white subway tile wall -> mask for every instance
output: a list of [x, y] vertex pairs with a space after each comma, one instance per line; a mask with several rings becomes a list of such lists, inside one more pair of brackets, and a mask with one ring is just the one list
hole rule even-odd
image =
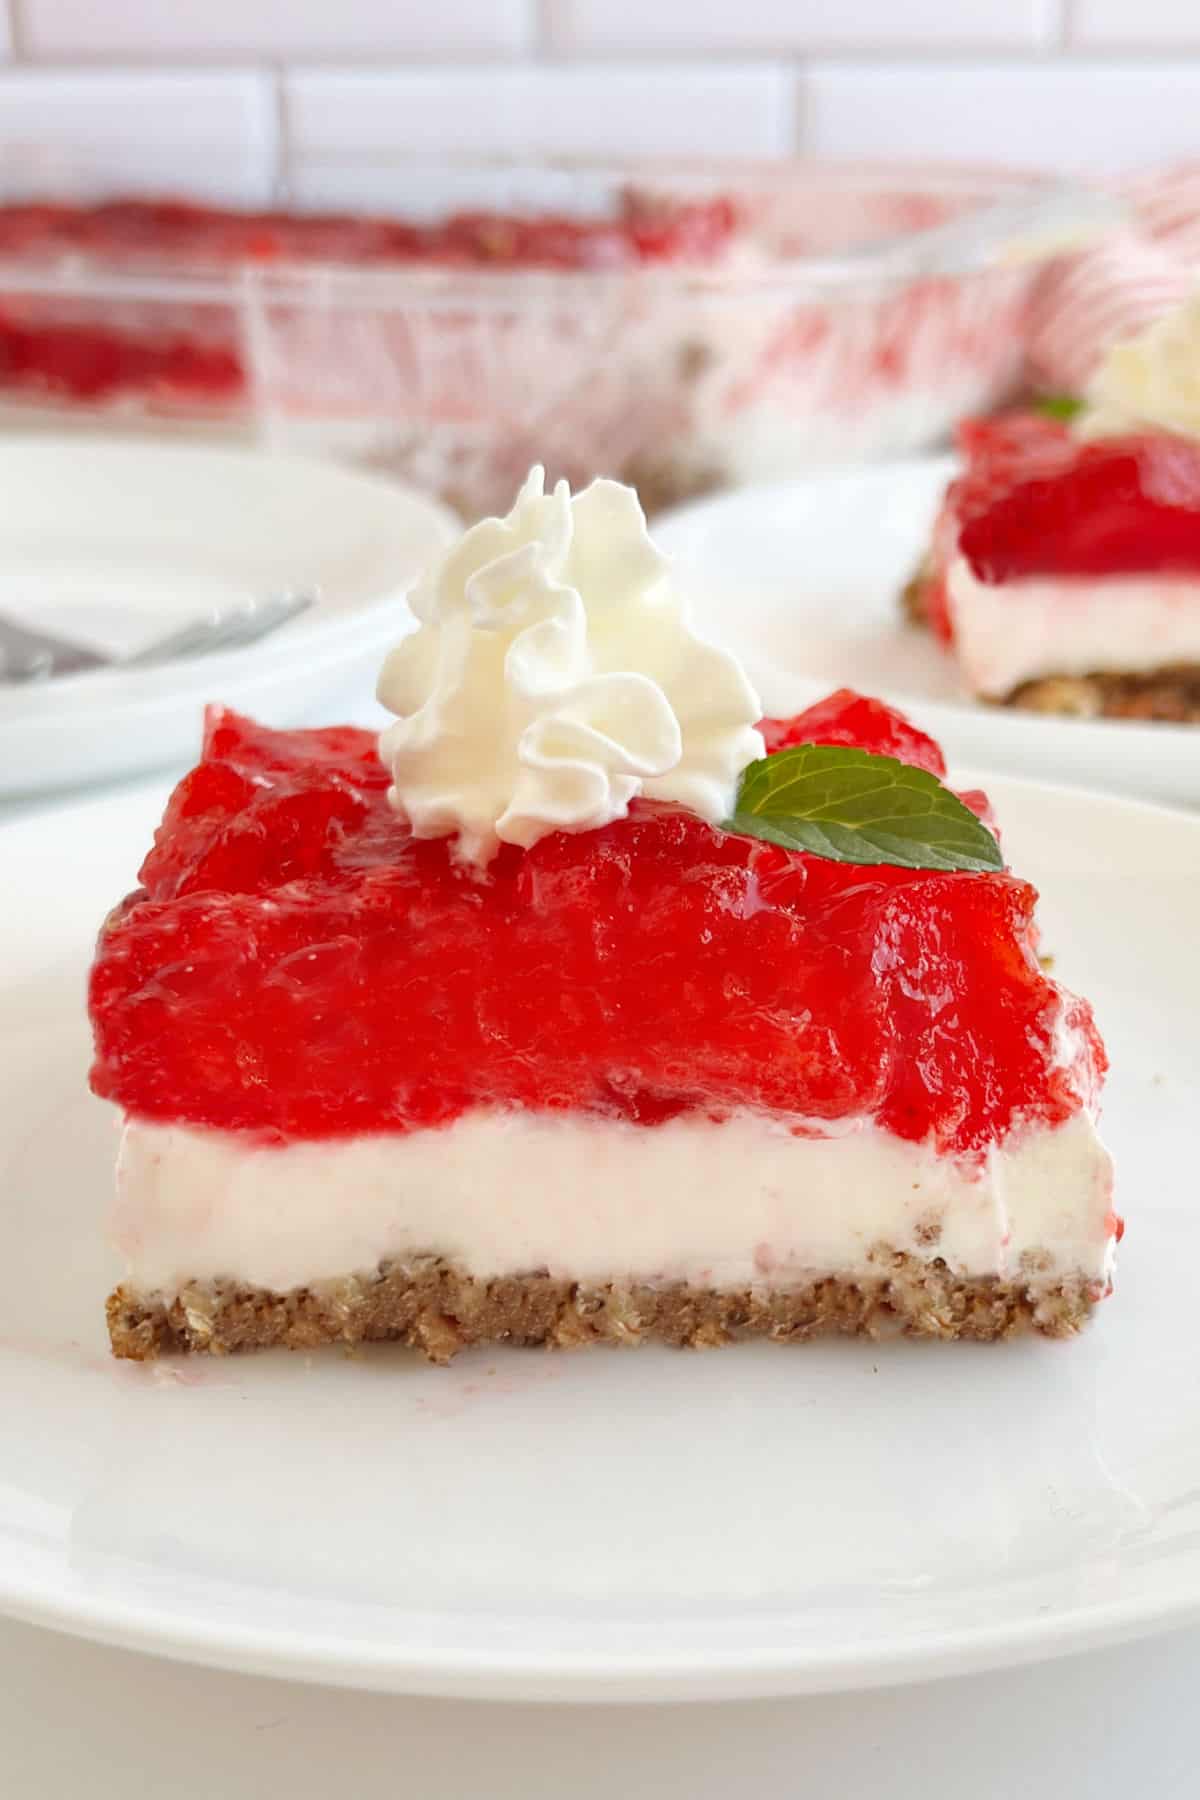
[[254, 201], [270, 193], [279, 159], [277, 108], [269, 86], [258, 72], [225, 70], [35, 69], [8, 63], [0, 72], [0, 177], [10, 167], [18, 178], [43, 171], [48, 182], [60, 173], [98, 188], [153, 180], [159, 187], [178, 182], [212, 197]]
[[36, 155], [48, 169], [74, 154], [96, 183], [153, 179], [253, 197], [287, 175], [300, 191], [336, 201], [339, 174], [377, 158], [498, 156], [717, 156], [938, 157], [1101, 171], [1200, 154], [1200, 0], [728, 0], [440, 0], [428, 7], [401, 0], [57, 0], [0, 0], [0, 173], [14, 157]]
[[1200, 51], [1200, 9], [1194, 0], [1125, 0], [1074, 0], [1070, 34], [1073, 43], [1083, 46], [1129, 49], [1150, 46], [1158, 50], [1179, 47]]
[[635, 54], [665, 50], [675, 54], [740, 51], [787, 53], [819, 50], [963, 47], [1034, 49], [1050, 41], [1058, 23], [1055, 0], [925, 0], [771, 0], [645, 0], [555, 0], [549, 9], [552, 45], [567, 53]]
[[998, 163], [1042, 164], [1076, 172], [1117, 170], [1200, 152], [1200, 61], [1157, 62], [1116, 67], [1090, 62], [1056, 61], [1021, 68], [952, 61], [933, 66], [862, 63], [815, 66], [802, 77], [806, 144], [817, 155], [829, 157], [954, 157]]
[[673, 64], [426, 70], [381, 73], [305, 71], [284, 77], [284, 121], [290, 152], [301, 162], [313, 157], [353, 160], [376, 154], [453, 152], [456, 156], [543, 156], [610, 157], [624, 152], [637, 156], [686, 156], [706, 149], [765, 156], [785, 154], [792, 148], [794, 96], [788, 71], [768, 63], [734, 66], [712, 63], [678, 67]]
[[33, 57], [112, 56], [147, 58], [245, 56], [288, 58], [377, 56], [425, 58], [441, 55], [512, 56], [533, 47], [533, 15], [528, 0], [439, 0], [428, 6], [387, 0], [253, 0], [25, 0], [19, 7], [23, 46]]

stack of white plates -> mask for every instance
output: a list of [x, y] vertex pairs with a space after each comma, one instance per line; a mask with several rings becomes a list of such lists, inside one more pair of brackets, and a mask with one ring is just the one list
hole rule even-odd
[[0, 441], [0, 613], [105, 653], [126, 654], [213, 610], [287, 591], [310, 591], [317, 599], [307, 612], [253, 646], [142, 668], [107, 668], [30, 684], [0, 683], [0, 794], [5, 797], [108, 780], [194, 758], [205, 703], [217, 700], [251, 712], [274, 725], [329, 723], [370, 695], [379, 658], [409, 622], [404, 594], [421, 568], [456, 531], [448, 509], [392, 482], [319, 462], [222, 448], [16, 436]]

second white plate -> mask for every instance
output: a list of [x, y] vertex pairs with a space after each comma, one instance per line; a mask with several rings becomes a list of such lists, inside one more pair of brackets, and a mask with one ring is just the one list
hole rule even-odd
[[402, 596], [422, 567], [458, 529], [448, 509], [400, 484], [319, 461], [174, 442], [83, 437], [0, 438], [0, 612], [110, 653], [130, 652], [200, 616], [286, 589], [314, 593], [311, 610], [262, 642], [242, 649], [133, 670], [105, 669], [26, 686], [0, 683], [0, 798], [114, 779], [195, 756], [203, 704], [214, 696], [282, 726], [314, 723], [370, 691], [385, 648], [408, 627]]
[[911, 712], [944, 744], [948, 759], [1191, 805], [1200, 804], [1200, 727], [1047, 717], [977, 704], [962, 687], [952, 660], [929, 634], [903, 620], [898, 597], [924, 550], [940, 498], [956, 464], [950, 456], [898, 462], [740, 491], [682, 508], [656, 522], [656, 541], [679, 560], [701, 630], [741, 654], [758, 686], [768, 713], [786, 715], [842, 684], [881, 695]]

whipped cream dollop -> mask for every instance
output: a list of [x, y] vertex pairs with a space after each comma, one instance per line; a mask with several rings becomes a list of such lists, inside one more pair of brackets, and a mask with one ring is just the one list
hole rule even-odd
[[714, 824], [731, 813], [741, 770], [764, 753], [758, 698], [736, 659], [695, 636], [665, 559], [652, 544], [636, 493], [612, 480], [598, 480], [574, 497], [564, 481], [546, 494], [542, 468], [533, 468], [506, 519], [485, 519], [471, 528], [408, 597], [418, 628], [389, 653], [379, 677], [378, 698], [398, 718], [380, 737], [380, 755], [393, 775], [389, 799], [418, 837], [455, 836], [462, 859], [484, 866], [503, 842], [528, 847], [550, 832], [591, 830], [622, 817], [635, 796], [680, 802]]
[[1086, 438], [1107, 437], [1149, 428], [1200, 438], [1200, 294], [1159, 318], [1144, 331], [1111, 347], [1090, 383], [1085, 408], [1076, 421], [1076, 432]]

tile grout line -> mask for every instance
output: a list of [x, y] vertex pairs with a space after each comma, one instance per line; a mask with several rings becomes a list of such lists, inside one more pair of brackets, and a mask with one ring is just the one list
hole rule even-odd
[[290, 143], [290, 121], [286, 87], [287, 64], [281, 60], [272, 64], [268, 72], [271, 81], [274, 133], [273, 160], [273, 199], [278, 200], [284, 196], [285, 186], [292, 180], [292, 161]]
[[808, 78], [808, 58], [798, 57], [791, 63], [791, 155], [801, 158], [808, 152], [810, 97]]
[[[1138, 72], [1161, 64], [1170, 68], [1200, 64], [1200, 38], [1114, 47], [1066, 39], [1034, 46], [974, 46], [965, 42], [931, 44], [921, 48], [820, 44], [797, 48], [718, 51], [680, 47], [637, 53], [559, 53], [551, 41], [537, 43], [526, 52], [460, 50], [406, 54], [357, 50], [332, 55], [297, 51], [274, 57], [246, 50], [208, 51], [181, 54], [147, 49], [116, 54], [105, 51], [30, 51], [22, 0], [7, 0], [14, 60], [27, 70], [48, 74], [159, 73], [180, 74], [266, 72], [315, 75], [493, 72], [498, 75], [536, 69], [596, 74], [665, 71], [670, 73], [718, 69], [732, 72], [801, 71], [812, 66], [909, 73], [969, 65], [974, 71], [1019, 73], [1042, 69]], [[551, 0], [536, 0], [544, 10]], [[1069, 18], [1073, 0], [1066, 0]]]
[[563, 60], [556, 41], [557, 35], [554, 22], [555, 0], [525, 0], [530, 9], [530, 18], [533, 28], [532, 41], [527, 60], [536, 65], [548, 65]]
[[1057, 31], [1053, 41], [1053, 49], [1060, 57], [1076, 48], [1076, 33], [1077, 17], [1076, 0], [1058, 0]]
[[8, 19], [11, 60], [15, 63], [24, 64], [29, 61], [27, 24], [24, 15], [22, 0], [7, 0], [6, 10]]

